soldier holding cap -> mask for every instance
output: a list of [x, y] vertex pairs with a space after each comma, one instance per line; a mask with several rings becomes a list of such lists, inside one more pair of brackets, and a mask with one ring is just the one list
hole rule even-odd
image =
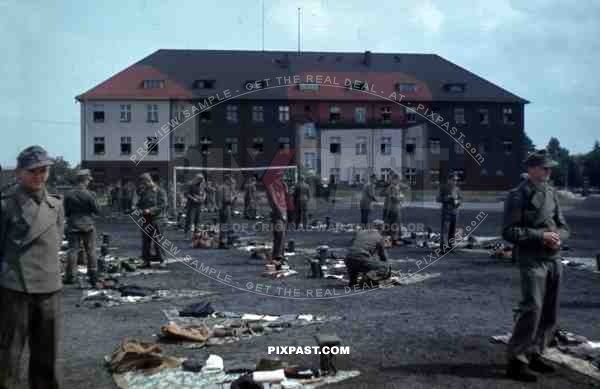
[[231, 175], [224, 176], [224, 182], [220, 187], [218, 192], [219, 214], [219, 225], [220, 237], [219, 248], [228, 248], [232, 242], [232, 228], [231, 224], [232, 218], [232, 208], [236, 200], [235, 185], [235, 181]]
[[526, 160], [528, 178], [510, 192], [505, 204], [503, 238], [518, 247], [522, 298], [519, 308], [519, 314], [508, 347], [509, 365], [507, 375], [517, 380], [531, 382], [538, 380], [534, 372], [551, 373], [554, 369], [542, 361], [540, 356], [553, 337], [557, 321], [559, 305], [559, 291], [562, 268], [560, 257], [560, 249], [562, 242], [569, 237], [569, 229], [562, 214], [555, 189], [548, 183], [552, 167], [558, 166], [556, 162], [550, 159], [544, 149], [530, 154]]
[[58, 255], [62, 239], [64, 224], [63, 204], [61, 196], [48, 194], [46, 188], [50, 166], [53, 162], [41, 146], [31, 146], [22, 151], [17, 158], [17, 173], [18, 184], [14, 191], [1, 199], [0, 242], [0, 255], [4, 262], [0, 272], [0, 388], [20, 388], [19, 379], [20, 364], [25, 343], [29, 343], [29, 382], [31, 388], [61, 388], [61, 380], [57, 369], [58, 351], [63, 323], [62, 310], [62, 286], [60, 266]]
[[205, 205], [207, 197], [205, 180], [203, 174], [197, 174], [188, 186], [185, 193], [187, 207], [185, 233], [187, 238], [190, 238], [189, 234], [193, 226], [194, 233], [200, 229], [200, 214], [204, 205]]
[[[143, 212], [142, 251], [142, 256], [145, 263], [145, 267], [149, 267], [152, 259], [157, 259], [163, 268], [165, 266], [162, 246], [153, 238], [161, 235], [167, 203], [167, 196], [164, 190], [154, 183], [149, 173], [145, 173], [140, 176], [140, 188], [138, 201], [136, 207]], [[150, 255], [153, 246], [156, 253], [154, 257]]]
[[368, 182], [364, 186], [362, 192], [360, 203], [361, 217], [361, 224], [366, 228], [369, 222], [369, 216], [372, 206], [372, 202], [377, 201], [375, 194], [375, 183], [378, 177], [374, 174], [372, 174]]
[[446, 252], [452, 248], [455, 239], [458, 210], [462, 203], [462, 195], [458, 186], [459, 178], [457, 174], [451, 174], [448, 180], [448, 184], [440, 188], [440, 192], [436, 200], [442, 204], [441, 215], [441, 246], [442, 252]]
[[74, 283], [76, 272], [77, 258], [82, 242], [86, 253], [87, 261], [87, 272], [89, 281], [92, 286], [96, 286], [97, 278], [96, 235], [94, 216], [99, 214], [97, 203], [94, 194], [87, 189], [92, 178], [89, 170], [85, 169], [79, 171], [77, 175], [78, 187], [68, 192], [65, 196], [64, 202], [65, 214], [67, 221], [67, 232], [69, 244], [69, 250], [65, 278], [65, 283], [70, 284]]

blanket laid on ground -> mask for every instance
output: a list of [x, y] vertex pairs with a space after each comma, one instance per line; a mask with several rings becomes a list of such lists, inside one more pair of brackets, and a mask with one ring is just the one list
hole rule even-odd
[[114, 289], [100, 290], [84, 290], [81, 302], [82, 305], [93, 308], [106, 307], [110, 307], [128, 303], [143, 303], [152, 301], [167, 300], [186, 298], [206, 297], [215, 293], [201, 290], [155, 290], [147, 288], [134, 287], [133, 285], [123, 287], [119, 290]]

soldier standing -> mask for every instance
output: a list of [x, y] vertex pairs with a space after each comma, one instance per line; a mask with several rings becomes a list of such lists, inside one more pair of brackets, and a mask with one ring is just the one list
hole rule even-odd
[[224, 183], [220, 186], [218, 194], [218, 201], [220, 206], [219, 211], [219, 224], [220, 222], [219, 231], [220, 231], [219, 238], [220, 239], [219, 246], [221, 248], [228, 248], [231, 243], [231, 234], [232, 208], [236, 198], [234, 191], [234, 180], [230, 175], [224, 176]]
[[458, 210], [462, 202], [462, 195], [458, 186], [459, 179], [457, 175], [451, 175], [446, 186], [441, 186], [437, 201], [442, 204], [441, 217], [441, 248], [443, 253], [451, 249], [456, 238], [455, 236]]
[[96, 234], [94, 216], [99, 214], [97, 203], [95, 195], [87, 189], [92, 179], [89, 170], [85, 169], [79, 171], [77, 175], [78, 184], [78, 188], [72, 190], [67, 193], [64, 200], [65, 215], [67, 219], [67, 233], [69, 244], [69, 248], [67, 264], [65, 273], [65, 284], [73, 284], [75, 280], [77, 265], [77, 257], [83, 242], [83, 247], [85, 251], [87, 260], [87, 271], [89, 283], [94, 287], [97, 281]]
[[189, 184], [185, 191], [186, 203], [186, 221], [185, 234], [187, 239], [191, 238], [190, 235], [192, 227], [194, 232], [198, 231], [200, 226], [200, 215], [203, 206], [206, 200], [206, 186], [204, 182], [204, 176], [201, 174], [197, 174]]
[[290, 204], [288, 190], [287, 186], [283, 180], [278, 179], [269, 184], [267, 188], [269, 200], [271, 208], [271, 226], [273, 230], [273, 247], [272, 256], [273, 260], [281, 264], [285, 262], [284, 253], [287, 233], [288, 215], [288, 205]]
[[400, 209], [403, 198], [400, 185], [400, 178], [396, 173], [392, 177], [390, 185], [386, 192], [386, 200], [387, 210], [384, 210], [387, 220], [384, 218], [385, 227], [389, 233], [394, 244], [398, 244], [401, 226], [400, 223]]
[[371, 210], [372, 202], [376, 201], [375, 192], [375, 184], [377, 177], [375, 174], [372, 174], [369, 180], [363, 188], [360, 202], [361, 218], [361, 224], [366, 228], [369, 222], [369, 215]]
[[[374, 229], [361, 230], [355, 233], [349, 253], [345, 259], [345, 263], [347, 268], [350, 281], [350, 286], [356, 285], [359, 274], [365, 275], [371, 281], [378, 282], [386, 279], [391, 276], [391, 267], [385, 264], [388, 260], [384, 245], [384, 240], [379, 231], [383, 226], [383, 223], [377, 222]], [[379, 260], [372, 258], [378, 254]]]
[[[157, 259], [160, 263], [161, 268], [165, 267], [162, 246], [153, 238], [161, 235], [167, 203], [167, 196], [164, 190], [154, 183], [149, 173], [145, 173], [140, 176], [141, 183], [136, 208], [142, 211], [143, 215], [142, 236], [142, 257], [145, 263], [144, 267], [150, 267], [152, 259]], [[154, 258], [151, 253], [153, 246], [155, 250]]]
[[244, 200], [245, 205], [244, 214], [245, 218], [252, 220], [256, 220], [256, 204], [257, 200], [256, 195], [257, 197], [256, 190], [257, 192], [256, 185], [256, 178], [253, 176], [251, 176], [247, 185], [246, 188]]
[[555, 369], [543, 362], [540, 356], [549, 342], [553, 339], [559, 306], [559, 291], [562, 268], [560, 253], [561, 244], [569, 235], [569, 230], [561, 210], [555, 189], [548, 183], [552, 167], [559, 165], [547, 155], [545, 149], [530, 154], [526, 160], [528, 179], [510, 192], [505, 204], [503, 238], [518, 246], [522, 298], [519, 308], [519, 314], [508, 347], [509, 365], [507, 375], [516, 380], [532, 382], [538, 380], [534, 372], [549, 373]]
[[299, 179], [294, 191], [293, 195], [296, 214], [296, 228], [300, 227], [304, 228], [308, 226], [308, 220], [307, 213], [308, 203], [310, 199], [310, 186], [306, 183], [305, 179], [302, 175]]
[[22, 387], [19, 383], [20, 364], [25, 344], [29, 344], [29, 384], [32, 389], [57, 389], [62, 386], [58, 371], [57, 360], [63, 322], [62, 309], [62, 287], [58, 254], [63, 236], [64, 222], [63, 204], [60, 196], [48, 194], [46, 188], [50, 165], [54, 164], [41, 146], [31, 146], [22, 151], [17, 158], [17, 172], [18, 186], [1, 200], [0, 243], [0, 256], [3, 260], [0, 277], [0, 388], [6, 389]]
[[215, 186], [214, 182], [210, 181], [208, 181], [207, 186], [207, 196], [208, 208], [209, 212], [216, 212], [217, 208], [216, 194], [217, 190], [216, 186]]

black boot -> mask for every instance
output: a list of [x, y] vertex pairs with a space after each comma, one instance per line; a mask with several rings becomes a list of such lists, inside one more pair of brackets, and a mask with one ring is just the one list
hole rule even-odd
[[89, 279], [88, 277], [89, 282], [93, 289], [94, 288], [95, 288], [98, 281], [97, 273], [94, 271], [90, 272], [89, 273]]
[[537, 377], [533, 371], [529, 368], [527, 364], [517, 359], [512, 359], [514, 360], [509, 361], [509, 364], [507, 372], [507, 377], [518, 381], [527, 382], [537, 382]]
[[534, 356], [530, 359], [529, 368], [532, 370], [536, 372], [546, 374], [555, 372], [555, 369], [550, 365], [546, 363], [542, 360], [540, 356]]

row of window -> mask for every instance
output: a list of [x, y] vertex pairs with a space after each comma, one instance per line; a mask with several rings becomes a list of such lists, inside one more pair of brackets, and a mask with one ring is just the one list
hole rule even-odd
[[[106, 151], [106, 137], [94, 137], [93, 151], [95, 155], [105, 155]], [[131, 155], [132, 151], [132, 136], [124, 136], [120, 138], [120, 149], [121, 155]], [[157, 155], [159, 152], [159, 147], [158, 138], [154, 136], [146, 137], [146, 142], [148, 151], [150, 155]], [[185, 137], [175, 137], [175, 150], [178, 147], [185, 149]]]
[[[330, 124], [335, 124], [341, 122], [342, 118], [342, 111], [340, 106], [332, 103], [329, 107], [329, 116], [328, 120]], [[159, 108], [157, 104], [146, 104], [146, 122], [155, 123], [159, 121]], [[232, 123], [239, 123], [239, 105], [230, 104], [226, 106], [226, 121]], [[363, 106], [354, 107], [354, 122], [358, 124], [366, 124], [367, 120], [367, 108]], [[384, 124], [392, 124], [392, 106], [385, 106], [380, 108], [379, 119]], [[131, 122], [132, 112], [131, 104], [120, 104], [120, 122]], [[106, 121], [106, 116], [103, 105], [98, 104], [94, 106], [93, 119], [94, 123], [102, 123]], [[278, 105], [278, 120], [282, 123], [286, 123], [290, 121], [290, 105]], [[510, 125], [516, 124], [512, 108], [505, 106], [502, 110], [503, 124]], [[252, 122], [264, 122], [264, 106], [258, 105], [252, 106]], [[454, 116], [454, 122], [458, 125], [466, 125], [465, 114], [465, 109], [462, 107], [455, 107], [453, 112]], [[407, 123], [416, 123], [418, 114], [415, 109], [405, 107], [403, 108]], [[490, 125], [489, 109], [478, 109], [478, 116], [479, 124], [484, 125]], [[200, 121], [204, 123], [212, 121], [211, 110], [205, 110], [199, 114]], [[176, 108], [175, 117], [179, 120], [184, 120], [185, 106], [180, 106]], [[309, 112], [311, 106], [306, 106], [304, 111]], [[435, 115], [439, 115], [435, 109], [432, 109]]]

